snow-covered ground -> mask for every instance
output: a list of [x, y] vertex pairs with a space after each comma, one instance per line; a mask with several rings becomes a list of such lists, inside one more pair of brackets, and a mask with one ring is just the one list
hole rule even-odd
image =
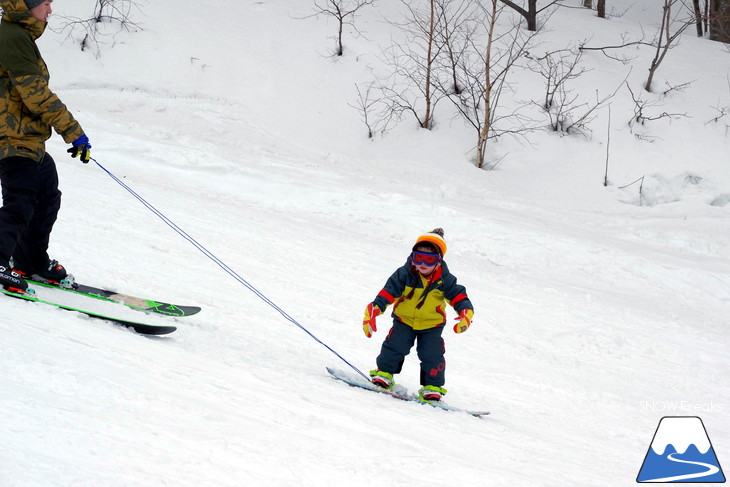
[[[439, 104], [433, 131], [419, 130], [409, 118], [370, 142], [357, 112], [355, 84], [368, 83], [393, 32], [385, 17], [396, 18], [403, 7], [389, 0], [362, 10], [355, 22], [362, 36], [346, 30], [344, 58], [330, 57], [336, 25], [326, 18], [304, 18], [313, 13], [311, 1], [275, 0], [141, 2], [131, 15], [143, 30], [104, 37], [100, 56], [81, 51], [64, 32], [47, 30], [39, 43], [52, 74], [52, 86], [84, 126], [94, 146], [91, 155], [319, 339], [363, 371], [372, 369], [390, 318], [380, 317], [378, 333], [368, 340], [361, 331], [362, 312], [394, 269], [403, 263], [416, 236], [439, 225], [446, 231], [448, 265], [468, 290], [476, 309], [473, 327], [461, 336], [446, 328], [448, 404], [493, 412], [483, 420], [345, 387], [328, 376], [324, 366], [350, 369], [341, 360], [188, 244], [96, 166], [69, 159], [57, 135], [47, 145], [59, 164], [64, 201], [50, 250], [80, 281], [204, 308], [199, 315], [177, 321], [177, 333], [154, 339], [73, 313], [2, 297], [0, 372], [0, 487], [96, 486], [278, 486], [367, 485], [612, 486], [633, 484], [661, 416], [700, 415], [721, 465], [730, 465], [730, 194], [730, 116], [711, 124], [717, 106], [730, 107], [730, 53], [725, 46], [686, 34], [665, 59], [654, 82], [660, 88], [692, 81], [686, 89], [664, 96], [642, 92], [657, 112], [688, 114], [629, 128], [634, 105], [625, 86], [611, 102], [609, 186], [603, 187], [609, 111], [600, 110], [589, 137], [531, 133], [530, 144], [506, 138], [489, 147], [490, 162], [503, 158], [494, 171], [480, 170], [472, 162], [475, 134]], [[591, 46], [619, 42], [623, 34], [652, 37], [662, 14], [659, 0], [609, 1], [622, 16], [603, 21], [584, 8], [560, 8], [548, 21], [534, 50], [538, 54], [591, 38]], [[627, 66], [594, 52], [584, 54], [585, 72], [574, 87], [589, 100], [612, 93], [626, 77], [635, 94], [640, 93], [653, 51], [647, 46], [626, 50], [633, 59]], [[540, 76], [523, 70], [515, 75], [515, 98], [541, 100], [543, 88]], [[49, 26], [60, 28], [63, 16], [88, 15], [94, 2], [58, 0]], [[418, 388], [418, 361], [413, 352], [397, 380], [412, 391]]]

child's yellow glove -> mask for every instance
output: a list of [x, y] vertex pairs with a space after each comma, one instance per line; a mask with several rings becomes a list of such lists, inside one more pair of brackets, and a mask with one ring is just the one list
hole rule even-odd
[[363, 322], [363, 331], [368, 338], [372, 337], [372, 333], [377, 331], [376, 322], [376, 317], [382, 313], [379, 307], [374, 305], [375, 304], [371, 303], [367, 305], [365, 310]]
[[474, 313], [472, 309], [463, 309], [459, 315], [455, 320], [458, 320], [458, 322], [454, 327], [454, 332], [458, 334], [466, 331], [470, 327], [472, 318]]

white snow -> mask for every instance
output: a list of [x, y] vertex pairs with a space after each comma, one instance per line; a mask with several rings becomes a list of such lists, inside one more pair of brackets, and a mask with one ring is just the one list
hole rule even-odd
[[[349, 388], [329, 378], [324, 366], [348, 366], [187, 243], [97, 167], [68, 158], [63, 140], [54, 135], [47, 147], [58, 163], [64, 200], [50, 250], [80, 281], [204, 309], [200, 314], [177, 322], [178, 331], [165, 338], [149, 338], [77, 314], [3, 298], [0, 325], [0, 487], [98, 486], [117, 487], [395, 485], [584, 486], [633, 485], [661, 416], [701, 416], [721, 464], [730, 456], [730, 132], [730, 115], [714, 124], [715, 106], [730, 107], [730, 54], [726, 46], [685, 33], [657, 72], [656, 90], [692, 81], [685, 90], [664, 96], [641, 91], [653, 51], [648, 46], [629, 48], [629, 66], [594, 52], [583, 54], [587, 71], [573, 86], [587, 101], [614, 91], [624, 79], [660, 112], [688, 114], [629, 128], [634, 105], [625, 86], [611, 102], [609, 186], [603, 187], [609, 111], [600, 110], [589, 138], [542, 131], [529, 135], [531, 143], [504, 138], [488, 147], [491, 163], [503, 158], [494, 171], [478, 170], [471, 161], [477, 134], [454, 118], [445, 101], [438, 105], [434, 130], [418, 130], [407, 117], [384, 137], [369, 141], [357, 111], [355, 83], [368, 83], [372, 71], [382, 71], [381, 51], [395, 34], [384, 18], [399, 18], [400, 2], [382, 1], [355, 19], [362, 36], [345, 31], [345, 57], [330, 57], [336, 26], [330, 18], [311, 19], [312, 1], [272, 0], [141, 2], [131, 14], [144, 30], [105, 36], [99, 57], [75, 44], [83, 34], [48, 30], [38, 42], [52, 74], [51, 86], [81, 122], [94, 145], [91, 155], [313, 334], [361, 370], [370, 371], [389, 326], [389, 315], [381, 317], [373, 339], [361, 334], [362, 311], [405, 258], [416, 236], [437, 226], [445, 228], [450, 269], [467, 288], [476, 309], [473, 326], [461, 336], [446, 328], [448, 404], [493, 412], [482, 420]], [[626, 14], [605, 21], [582, 8], [559, 8], [544, 27], [537, 54], [588, 39], [595, 46], [655, 33], [662, 12], [659, 0], [610, 0], [609, 7]], [[541, 100], [544, 88], [538, 75], [523, 71], [514, 75], [515, 100]], [[49, 25], [59, 29], [65, 16], [87, 16], [95, 2], [57, 0]], [[418, 387], [418, 361], [413, 352], [397, 380], [411, 391]]]

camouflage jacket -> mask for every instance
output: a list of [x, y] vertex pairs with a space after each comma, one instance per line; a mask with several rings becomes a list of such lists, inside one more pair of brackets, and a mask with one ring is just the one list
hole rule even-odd
[[0, 159], [12, 156], [21, 156], [40, 161], [45, 153], [45, 141], [51, 136], [51, 126], [68, 143], [73, 142], [84, 133], [81, 127], [58, 97], [49, 88], [49, 72], [34, 41], [43, 34], [47, 24], [34, 18], [26, 7], [24, 0], [0, 0], [0, 6], [3, 11], [0, 26]]

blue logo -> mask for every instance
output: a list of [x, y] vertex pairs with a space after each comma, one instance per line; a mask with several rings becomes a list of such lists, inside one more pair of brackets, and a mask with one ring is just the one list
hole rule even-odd
[[673, 482], [690, 483], [724, 483], [726, 480], [701, 418], [692, 416], [680, 417], [667, 416], [661, 419], [648, 450], [641, 468], [636, 480], [640, 483], [669, 483]]

